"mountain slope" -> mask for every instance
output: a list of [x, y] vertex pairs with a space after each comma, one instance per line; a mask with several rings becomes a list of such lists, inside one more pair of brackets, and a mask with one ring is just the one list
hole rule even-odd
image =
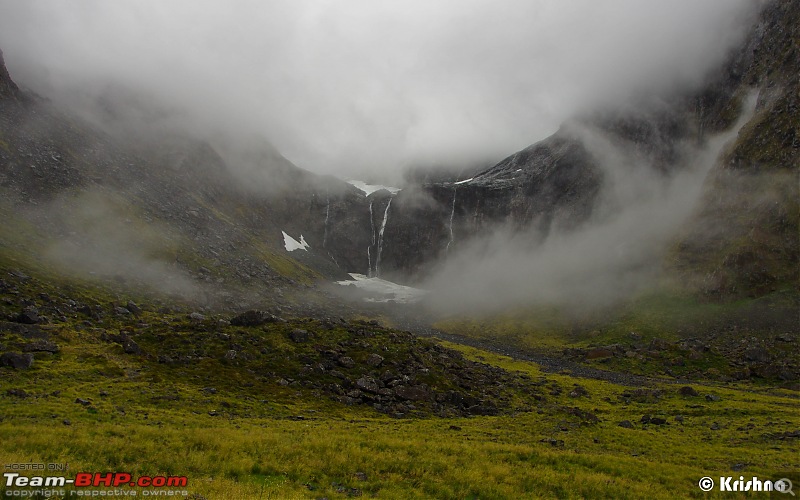
[[[234, 163], [223, 158], [209, 143], [175, 134], [127, 137], [105, 131], [20, 90], [0, 64], [0, 209], [5, 217], [0, 234], [0, 250], [74, 274], [126, 280], [129, 284], [174, 293], [211, 305], [233, 306], [250, 302], [256, 297], [273, 304], [299, 301], [282, 297], [284, 288], [290, 295], [323, 278], [346, 279], [345, 270], [361, 270], [347, 258], [349, 247], [367, 248], [369, 238], [368, 206], [364, 193], [341, 181], [301, 171], [268, 146], [258, 144], [232, 156]], [[284, 248], [283, 231], [298, 239], [302, 235], [310, 244], [310, 250], [289, 252]]]
[[733, 89], [741, 95], [743, 87], [756, 86], [761, 89], [756, 117], [742, 132], [728, 155], [711, 173], [699, 211], [690, 224], [675, 256], [675, 265], [707, 295], [715, 298], [759, 296], [784, 288], [798, 290], [800, 286], [800, 163], [799, 113], [800, 109], [800, 6], [795, 2], [773, 2], [765, 8], [758, 24], [751, 33], [744, 47], [731, 64], [731, 69], [719, 83], [717, 88]]
[[798, 121], [798, 6], [797, 2], [768, 2], [741, 47], [732, 52], [725, 65], [709, 75], [704, 85], [695, 90], [645, 97], [624, 108], [605, 109], [571, 120], [552, 136], [506, 158], [494, 166], [465, 180], [426, 184], [399, 192], [392, 203], [385, 232], [382, 273], [403, 281], [423, 278], [449, 255], [474, 241], [489, 237], [499, 227], [509, 227], [513, 233], [530, 233], [536, 241], [542, 241], [555, 231], [566, 233], [597, 221], [621, 206], [614, 189], [628, 177], [669, 184], [674, 177], [695, 167], [708, 144], [737, 121], [751, 92], [760, 92], [755, 115], [728, 152], [717, 160], [709, 175], [697, 213], [690, 218], [680, 235], [670, 235], [681, 244], [669, 255], [667, 268], [695, 291], [721, 298], [762, 295], [786, 286], [796, 287], [798, 275]]

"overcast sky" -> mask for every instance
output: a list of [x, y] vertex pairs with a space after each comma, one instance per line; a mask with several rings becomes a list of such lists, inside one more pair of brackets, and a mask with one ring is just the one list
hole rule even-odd
[[299, 167], [351, 177], [387, 179], [408, 165], [463, 162], [478, 158], [499, 159], [552, 133], [565, 118], [588, 107], [623, 99], [636, 90], [694, 83], [717, 64], [742, 34], [741, 26], [757, 4], [752, 0], [493, 0], [415, 0], [241, 1], [173, 0], [0, 0], [0, 45], [12, 76], [22, 85], [57, 99], [77, 90], [90, 94], [102, 90], [109, 83], [122, 84], [185, 110], [186, 123], [248, 136], [264, 136]]

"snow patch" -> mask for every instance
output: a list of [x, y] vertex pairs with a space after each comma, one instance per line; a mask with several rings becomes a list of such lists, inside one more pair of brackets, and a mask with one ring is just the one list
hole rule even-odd
[[367, 184], [362, 181], [354, 180], [348, 180], [347, 183], [352, 185], [363, 192], [368, 196], [374, 192], [384, 189], [388, 191], [393, 195], [398, 193], [402, 188], [390, 187], [382, 185], [377, 185]]
[[288, 251], [303, 250], [307, 251], [310, 247], [301, 233], [300, 237], [300, 241], [299, 242], [287, 234], [286, 232], [282, 231], [284, 242], [285, 249]]
[[352, 280], [337, 281], [336, 284], [346, 286], [354, 286], [374, 296], [363, 299], [368, 302], [378, 302], [385, 303], [391, 301], [399, 303], [411, 303], [419, 301], [428, 291], [406, 286], [375, 277], [370, 278], [362, 274], [354, 273], [350, 273]]
[[474, 178], [475, 177], [467, 179], [461, 181], [455, 182], [454, 185], [459, 185], [467, 183], [473, 180]]

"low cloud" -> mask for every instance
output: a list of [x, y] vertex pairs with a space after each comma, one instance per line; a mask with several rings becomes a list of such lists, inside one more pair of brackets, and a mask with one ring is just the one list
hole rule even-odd
[[35, 210], [40, 220], [47, 220], [59, 230], [51, 232], [51, 241], [43, 253], [47, 259], [67, 274], [85, 278], [112, 280], [126, 283], [134, 289], [144, 287], [151, 291], [180, 297], [184, 299], [199, 300], [206, 298], [200, 288], [179, 264], [179, 253], [182, 243], [180, 235], [137, 213], [135, 209], [118, 196], [96, 190], [88, 190], [74, 198], [64, 197], [56, 199], [46, 205]]
[[[10, 70], [18, 82], [65, 105], [85, 108], [96, 115], [98, 98], [132, 91], [168, 114], [132, 112], [147, 126], [185, 129], [202, 136], [260, 136], [274, 145], [283, 155], [305, 169], [334, 175], [391, 181], [400, 177], [403, 168], [422, 165], [455, 165], [496, 160], [553, 132], [566, 117], [593, 106], [624, 100], [641, 90], [696, 85], [738, 40], [758, 4], [747, 0], [644, 2], [632, 0], [566, 2], [551, 0], [373, 2], [365, 0], [280, 2], [251, 0], [242, 2], [137, 0], [64, 2], [4, 0], [0, 2], [0, 43]], [[122, 106], [140, 107], [128, 99]]]
[[443, 312], [495, 312], [510, 307], [534, 304], [557, 305], [578, 311], [610, 306], [653, 284], [660, 273], [665, 252], [697, 205], [708, 173], [754, 112], [756, 97], [754, 93], [746, 102], [741, 118], [730, 130], [713, 137], [700, 147], [685, 144], [684, 165], [670, 174], [662, 172], [627, 149], [616, 144], [598, 130], [585, 127], [574, 131], [603, 170], [605, 179], [600, 199], [591, 218], [576, 230], [557, 230], [544, 237], [532, 231], [520, 233], [502, 227], [490, 235], [468, 243], [446, 261], [423, 287], [431, 290], [431, 306]]

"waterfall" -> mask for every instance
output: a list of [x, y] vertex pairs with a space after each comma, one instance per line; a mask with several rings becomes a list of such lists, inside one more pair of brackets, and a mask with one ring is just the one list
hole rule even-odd
[[329, 193], [326, 196], [327, 200], [326, 209], [326, 215], [324, 225], [323, 248], [327, 248], [328, 225], [330, 212], [330, 198]]
[[373, 204], [374, 200], [370, 200], [369, 208], [371, 229], [372, 229], [372, 240], [370, 246], [369, 244], [367, 249], [368, 255], [368, 277], [372, 277], [373, 275], [372, 259], [371, 252], [372, 247], [376, 245], [376, 237], [374, 220], [373, 215]]
[[446, 253], [448, 253], [450, 247], [454, 240], [453, 224], [454, 216], [456, 201], [456, 193], [457, 189], [454, 185], [453, 190], [453, 195], [451, 212], [449, 222], [449, 240], [446, 247]]
[[389, 209], [392, 203], [393, 197], [390, 198], [385, 209], [383, 220], [379, 231], [378, 238], [378, 242], [376, 259], [375, 270], [375, 276], [378, 277], [379, 275], [379, 268], [381, 256], [383, 248], [383, 238], [386, 225], [388, 218]]

